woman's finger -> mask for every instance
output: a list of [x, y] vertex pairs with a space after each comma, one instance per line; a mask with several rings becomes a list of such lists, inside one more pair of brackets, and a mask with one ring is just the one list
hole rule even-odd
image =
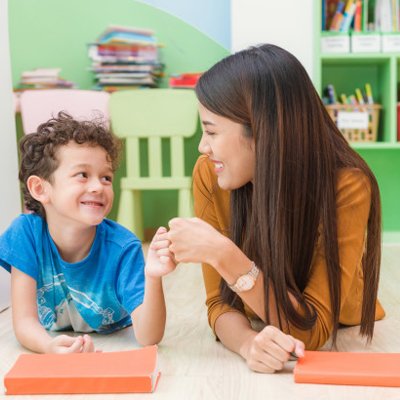
[[260, 336], [263, 337], [264, 342], [272, 341], [274, 342], [285, 351], [289, 354], [295, 350], [295, 343], [296, 345], [295, 339], [291, 336], [284, 333], [279, 329], [271, 325], [266, 327], [260, 332]]
[[288, 361], [290, 357], [290, 352], [288, 352], [276, 343], [272, 341], [268, 341], [263, 347], [263, 352], [276, 360], [281, 363], [284, 363]]
[[256, 372], [263, 373], [274, 373], [276, 370], [273, 368], [272, 368], [264, 363], [257, 360], [252, 360], [247, 362], [248, 367], [252, 370]]

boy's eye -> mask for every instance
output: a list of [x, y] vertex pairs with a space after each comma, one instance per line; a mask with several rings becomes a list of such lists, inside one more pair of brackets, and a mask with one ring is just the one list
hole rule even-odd
[[212, 136], [216, 134], [215, 132], [207, 131], [204, 132], [209, 136]]
[[107, 182], [111, 182], [113, 181], [113, 177], [111, 176], [105, 176], [104, 175], [103, 180]]
[[80, 172], [76, 174], [77, 177], [82, 178], [87, 178], [87, 173], [85, 172]]

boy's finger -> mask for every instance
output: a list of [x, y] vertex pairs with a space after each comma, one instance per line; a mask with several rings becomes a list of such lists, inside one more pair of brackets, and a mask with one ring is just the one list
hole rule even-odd
[[170, 244], [171, 243], [167, 240], [159, 240], [155, 242], [154, 242], [152, 246], [153, 249], [157, 250], [165, 248], [169, 248], [168, 247]]
[[157, 256], [166, 256], [170, 257], [170, 252], [168, 248], [162, 248], [164, 249], [160, 249], [156, 251]]
[[155, 242], [158, 241], [168, 240], [168, 237], [169, 233], [167, 232], [161, 232], [163, 233], [157, 234], [157, 236], [156, 240], [153, 239]]
[[72, 352], [80, 352], [82, 348], [83, 342], [83, 338], [81, 337], [77, 337], [74, 343], [69, 347], [69, 351]]
[[162, 264], [166, 264], [170, 262], [171, 261], [172, 261], [170, 257], [168, 256], [160, 256], [160, 261]]
[[84, 344], [82, 350], [84, 352], [93, 352], [94, 350], [94, 344], [91, 337], [88, 335], [84, 335]]
[[66, 335], [59, 335], [61, 336], [57, 336], [55, 340], [56, 341], [58, 345], [65, 346], [70, 346], [81, 336], [77, 337], [74, 337]]

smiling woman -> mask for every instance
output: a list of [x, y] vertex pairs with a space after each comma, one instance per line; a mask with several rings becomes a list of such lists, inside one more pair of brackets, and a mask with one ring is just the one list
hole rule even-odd
[[[370, 339], [373, 335], [374, 321], [383, 317], [384, 312], [377, 299], [380, 264], [380, 225], [381, 221], [379, 191], [375, 177], [363, 159], [351, 149], [328, 115], [304, 68], [293, 55], [275, 45], [264, 45], [247, 49], [223, 59], [202, 75], [196, 88], [203, 128], [203, 134], [199, 147], [201, 154], [193, 173], [193, 185], [196, 219], [171, 219], [170, 231], [158, 237], [159, 252], [167, 259], [175, 257], [176, 262], [202, 262], [210, 326], [223, 344], [243, 357], [251, 369], [261, 372], [273, 372], [281, 369], [292, 354], [302, 357], [304, 348], [317, 350], [331, 337], [335, 341], [339, 325], [361, 325], [360, 333]], [[256, 321], [261, 330], [254, 330], [250, 321]]]

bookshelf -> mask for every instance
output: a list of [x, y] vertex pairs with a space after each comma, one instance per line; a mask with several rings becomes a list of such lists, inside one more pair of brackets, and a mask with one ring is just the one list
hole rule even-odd
[[373, 89], [375, 102], [382, 105], [379, 125], [377, 142], [367, 143], [363, 142], [351, 143], [352, 147], [364, 158], [376, 175], [381, 191], [383, 222], [383, 240], [387, 243], [400, 243], [400, 143], [397, 139], [397, 90], [400, 80], [400, 53], [349, 53], [327, 54], [321, 52], [322, 0], [317, 0], [315, 4], [314, 32], [315, 44], [314, 84], [320, 94], [328, 84], [334, 84], [337, 93], [354, 93], [355, 88], [364, 86], [366, 82], [370, 83]]

